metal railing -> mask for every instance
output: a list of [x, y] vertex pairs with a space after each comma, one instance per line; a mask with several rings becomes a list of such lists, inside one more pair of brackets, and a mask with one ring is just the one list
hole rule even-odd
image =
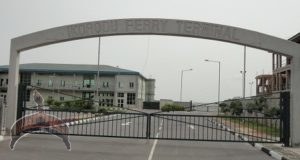
[[60, 133], [57, 133], [57, 130], [47, 130], [47, 132], [32, 132], [37, 128], [24, 127], [28, 129], [21, 131], [26, 133], [52, 134], [59, 134], [79, 136], [94, 136], [109, 137], [132, 138], [146, 138], [147, 120], [147, 114], [143, 113], [123, 113], [123, 112], [112, 114], [101, 114], [84, 111], [78, 112], [65, 111], [45, 110], [41, 113], [37, 113], [36, 110], [26, 109], [25, 111], [27, 116], [23, 119], [21, 124], [26, 124], [26, 120], [32, 124], [38, 124], [41, 119], [34, 116], [31, 117], [27, 115], [35, 115], [40, 114], [42, 115], [37, 117], [45, 117], [45, 124], [54, 124], [54, 126], [41, 126], [44, 128], [53, 128], [64, 127], [69, 126], [68, 130]]
[[[55, 133], [67, 135], [109, 137], [132, 138], [154, 139], [177, 140], [212, 141], [262, 143], [283, 143], [288, 147], [289, 139], [289, 123], [286, 119], [290, 116], [288, 114], [289, 100], [289, 93], [284, 93], [280, 94], [280, 104], [281, 114], [277, 117], [253, 116], [247, 116], [241, 115], [237, 116], [215, 115], [204, 115], [197, 112], [185, 112], [187, 111], [165, 113], [165, 112], [146, 113], [141, 111], [124, 108], [124, 110], [116, 112], [104, 112], [97, 110], [97, 113], [93, 108], [87, 109], [82, 108], [79, 110], [71, 110], [74, 106], [65, 108], [65, 106], [54, 109], [40, 111], [26, 108], [24, 101], [27, 93], [22, 94], [22, 90], [26, 90], [26, 86], [19, 87], [20, 91], [18, 106], [20, 113], [18, 117], [22, 119], [18, 125], [37, 124], [32, 126], [16, 126], [26, 133], [37, 133], [37, 126], [42, 125], [42, 129], [49, 128], [46, 132], [38, 132], [38, 133], [55, 134]], [[63, 126], [62, 133], [58, 133], [59, 130], [50, 130], [54, 128]], [[202, 107], [203, 104], [191, 107], [190, 111], [194, 111], [197, 107]], [[270, 99], [279, 99], [276, 97]], [[235, 99], [228, 101], [235, 101]]]
[[190, 115], [162, 114], [157, 114], [152, 116], [151, 133], [150, 138], [156, 139], [179, 140], [186, 140], [207, 141], [242, 142], [248, 142], [271, 143], [279, 143], [281, 135], [280, 130], [280, 118], [247, 117], [221, 116]]
[[[67, 132], [59, 133], [62, 134], [80, 136], [116, 137], [123, 138], [163, 139], [168, 140], [183, 140], [206, 141], [241, 142], [277, 143], [281, 142], [282, 133], [281, 130], [281, 122], [280, 118], [252, 117], [222, 116], [199, 115], [187, 114], [175, 114], [157, 113], [153, 114], [149, 113], [137, 113], [123, 112], [105, 115], [86, 111], [76, 112], [68, 111], [44, 110], [42, 114], [47, 117], [56, 117], [52, 119], [47, 118], [47, 120], [54, 121], [47, 124], [54, 124], [57, 126], [69, 126]], [[41, 119], [33, 117], [30, 119], [24, 119], [22, 124], [26, 124], [26, 120], [33, 124]], [[36, 110], [25, 109], [26, 115], [37, 113]], [[52, 131], [51, 130], [46, 133], [54, 134], [58, 132], [56, 130]], [[30, 127], [26, 126], [27, 130], [22, 132], [31, 132]]]

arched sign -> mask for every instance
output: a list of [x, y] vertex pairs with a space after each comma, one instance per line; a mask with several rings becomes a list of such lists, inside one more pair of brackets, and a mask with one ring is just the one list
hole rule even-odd
[[292, 144], [300, 144], [300, 136], [296, 137], [296, 135], [300, 135], [300, 126], [295, 124], [296, 122], [300, 120], [296, 115], [296, 113], [300, 113], [300, 108], [299, 103], [295, 100], [300, 99], [300, 45], [293, 42], [257, 32], [245, 29], [229, 26], [217, 24], [193, 21], [170, 19], [162, 19], [142, 18], [140, 19], [125, 19], [107, 20], [90, 22], [75, 24], [54, 28], [33, 33], [12, 39], [11, 46], [9, 76], [8, 97], [9, 112], [7, 117], [11, 117], [8, 121], [7, 125], [12, 125], [16, 118], [17, 95], [19, 78], [19, 55], [21, 51], [56, 43], [80, 39], [103, 36], [126, 35], [160, 35], [179, 36], [208, 39], [221, 41], [243, 45], [276, 53], [280, 53], [292, 57], [292, 63], [291, 70], [292, 74], [291, 83], [291, 107], [291, 122]]

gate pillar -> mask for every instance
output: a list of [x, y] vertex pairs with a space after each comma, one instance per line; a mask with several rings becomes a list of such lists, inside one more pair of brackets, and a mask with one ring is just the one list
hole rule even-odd
[[291, 141], [291, 145], [294, 146], [300, 146], [300, 101], [300, 56], [296, 56], [292, 58], [291, 69], [291, 98], [290, 117], [290, 123]]

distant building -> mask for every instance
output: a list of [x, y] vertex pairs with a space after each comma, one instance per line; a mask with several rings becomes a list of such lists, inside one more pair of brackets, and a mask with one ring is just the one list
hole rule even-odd
[[[273, 53], [272, 60], [272, 66], [273, 74], [271, 75], [258, 75], [256, 78], [256, 94], [258, 95], [274, 93], [277, 93], [285, 91], [290, 91], [291, 77], [291, 57], [288, 57], [281, 54], [275, 53]], [[298, 43], [300, 43], [300, 33], [299, 33], [289, 39], [291, 41]]]
[[[97, 80], [98, 65], [59, 64], [37, 63], [31, 63], [29, 64], [20, 64], [20, 81], [22, 84], [26, 84], [34, 87], [27, 87], [27, 95], [26, 100], [28, 105], [30, 106], [34, 104], [32, 98], [32, 91], [35, 86], [45, 99], [53, 99], [59, 101], [70, 101], [76, 99], [92, 99], [98, 101], [100, 105], [126, 107], [142, 107], [142, 103], [145, 101], [153, 101], [155, 94], [155, 79], [148, 79], [146, 78], [138, 72], [111, 66], [101, 65], [99, 71], [99, 79]], [[8, 65], [0, 66], [0, 97], [7, 98], [8, 74]], [[97, 85], [98, 87], [98, 95], [97, 92]]]
[[271, 94], [272, 92], [272, 83], [273, 75], [258, 75], [260, 76], [256, 76], [256, 95], [260, 95]]

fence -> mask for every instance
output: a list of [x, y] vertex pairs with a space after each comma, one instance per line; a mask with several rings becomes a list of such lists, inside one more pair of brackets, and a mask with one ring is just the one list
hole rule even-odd
[[[20, 130], [24, 133], [45, 133], [81, 136], [111, 137], [130, 138], [155, 139], [178, 140], [209, 141], [238, 142], [249, 142], [272, 143], [277, 143], [281, 142], [282, 133], [280, 129], [281, 123], [280, 118], [252, 117], [218, 116], [183, 114], [151, 113], [132, 113], [125, 112], [105, 115], [101, 114], [93, 113], [86, 111], [77, 112], [71, 111], [66, 111], [44, 110], [41, 113], [31, 109], [25, 109], [22, 116], [27, 115], [25, 118], [17, 122], [17, 124], [23, 124], [25, 130]], [[40, 124], [45, 125], [50, 124], [47, 131], [37, 132], [35, 126], [39, 126]], [[270, 122], [274, 122], [271, 126], [267, 126]], [[48, 126], [42, 126], [43, 130]], [[14, 126], [17, 128], [21, 126]], [[64, 131], [59, 133], [58, 131]], [[30, 124], [31, 126], [25, 125]]]
[[[20, 131], [18, 134], [39, 131], [41, 129], [49, 129], [43, 132], [69, 135], [86, 136], [111, 137], [133, 138], [156, 139], [179, 140], [210, 141], [237, 142], [281, 143], [282, 141], [287, 147], [289, 143], [289, 124], [288, 120], [289, 116], [289, 93], [281, 93], [279, 98], [281, 112], [279, 116], [247, 116], [240, 114], [235, 114], [227, 115], [221, 114], [217, 115], [211, 114], [198, 114], [198, 112], [172, 112], [172, 114], [161, 112], [149, 113], [127, 109], [119, 113], [113, 112], [107, 113], [97, 109], [97, 112], [91, 108], [77, 108], [74, 106], [67, 107], [63, 105], [56, 109], [50, 108], [52, 110], [42, 110], [44, 111], [30, 109], [26, 107], [25, 99], [26, 95], [25, 88], [19, 87], [18, 116], [22, 120], [17, 122], [15, 127]], [[206, 105], [212, 106], [217, 114], [218, 106], [214, 103], [209, 104], [202, 104], [189, 107], [191, 111], [196, 111], [200, 108]], [[230, 106], [231, 110], [237, 108], [243, 112], [242, 103], [238, 103], [239, 108]], [[57, 131], [63, 131], [61, 134]], [[235, 99], [227, 102], [235, 101]], [[278, 99], [277, 97], [271, 99]]]
[[[272, 143], [276, 143], [280, 142], [281, 133], [279, 128], [280, 124], [280, 118], [245, 117], [223, 116], [188, 115], [169, 114], [155, 114], [151, 116], [151, 133], [150, 138], [156, 139], [179, 140], [213, 141], [234, 142], [249, 142]], [[277, 121], [271, 126], [269, 127], [266, 125], [272, 121]]]

